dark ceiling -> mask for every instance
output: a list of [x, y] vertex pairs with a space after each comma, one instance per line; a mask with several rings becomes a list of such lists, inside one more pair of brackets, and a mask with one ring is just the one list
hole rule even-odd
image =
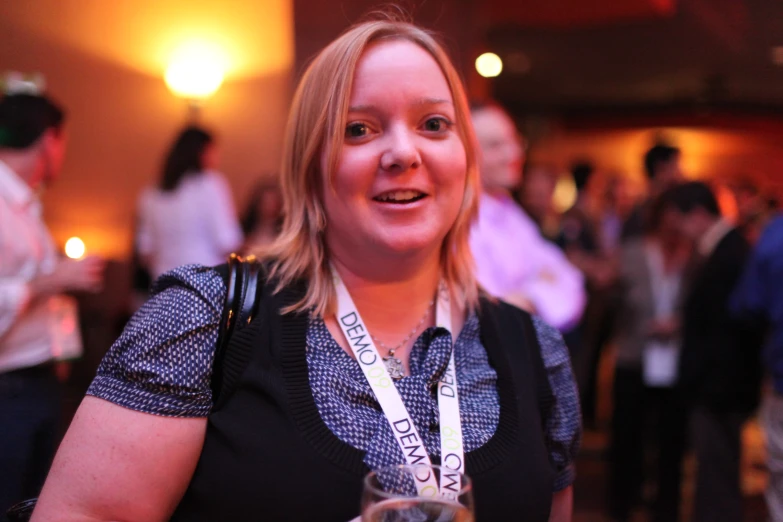
[[[783, 0], [773, 0], [554, 0], [547, 3], [546, 13], [537, 12], [534, 2], [519, 2], [511, 9], [509, 1], [493, 0], [492, 22], [486, 33], [486, 45], [503, 57], [506, 64], [503, 74], [495, 80], [494, 95], [519, 110], [581, 110], [595, 108], [634, 108], [689, 107], [742, 108], [746, 110], [777, 110], [783, 106], [783, 67], [773, 62], [774, 46], [783, 46]], [[585, 11], [583, 3], [594, 7]]]
[[[505, 71], [491, 83], [491, 93], [518, 113], [585, 111], [636, 111], [693, 108], [701, 111], [713, 108], [783, 114], [783, 67], [772, 63], [773, 46], [783, 46], [783, 0], [398, 0], [419, 24], [439, 30], [461, 68], [470, 75], [474, 57], [482, 50], [493, 50], [504, 59]], [[372, 0], [295, 0], [297, 69], [301, 70], [306, 60], [349, 25], [369, 11], [389, 2]]]

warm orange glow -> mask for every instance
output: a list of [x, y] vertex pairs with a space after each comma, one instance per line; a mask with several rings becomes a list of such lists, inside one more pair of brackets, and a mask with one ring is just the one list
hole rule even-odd
[[681, 167], [687, 178], [696, 179], [730, 178], [742, 173], [752, 172], [757, 164], [770, 155], [775, 143], [762, 141], [757, 136], [749, 137], [737, 131], [679, 127], [600, 131], [588, 131], [554, 134], [539, 142], [532, 148], [530, 153], [532, 161], [552, 163], [566, 169], [575, 158], [590, 158], [601, 170], [623, 172], [637, 185], [644, 185], [643, 155], [656, 140], [661, 138], [681, 149]]
[[85, 2], [78, 0], [37, 0], [33, 9], [24, 2], [4, 2], [0, 14], [6, 22], [21, 25], [55, 43], [70, 45], [100, 57], [159, 78], [168, 66], [174, 53], [186, 42], [197, 39], [209, 42], [223, 50], [226, 59], [225, 72], [227, 78], [250, 77], [286, 71], [293, 63], [293, 0], [208, 0], [197, 2], [190, 0], [170, 0], [155, 2]]
[[222, 83], [227, 63], [225, 56], [217, 46], [201, 40], [193, 40], [184, 43], [174, 52], [165, 74], [165, 81], [170, 90], [177, 96], [191, 100], [199, 100], [207, 98], [215, 93]]
[[724, 185], [715, 185], [713, 189], [717, 198], [721, 212], [724, 218], [734, 223], [736, 223], [739, 213], [735, 196], [729, 188]]
[[[123, 259], [129, 256], [133, 238], [131, 229], [124, 223], [107, 223], [102, 226], [88, 225], [84, 229], [79, 228], [81, 241], [90, 246], [88, 255], [94, 255], [109, 259]], [[61, 227], [55, 223], [51, 223], [50, 229], [53, 239], [60, 244], [64, 244], [69, 237], [67, 229], [74, 230], [68, 225]], [[85, 256], [88, 253], [85, 249]]]

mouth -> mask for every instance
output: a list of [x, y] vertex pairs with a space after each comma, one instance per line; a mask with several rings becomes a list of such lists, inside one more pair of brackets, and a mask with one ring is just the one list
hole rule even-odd
[[427, 197], [427, 194], [417, 190], [405, 189], [407, 190], [402, 190], [388, 191], [373, 197], [373, 200], [378, 202], [387, 204], [404, 205], [414, 203]]

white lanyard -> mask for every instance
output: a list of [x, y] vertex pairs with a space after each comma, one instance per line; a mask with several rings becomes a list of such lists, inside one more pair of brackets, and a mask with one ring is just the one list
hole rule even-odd
[[[389, 375], [375, 344], [348, 291], [337, 272], [333, 269], [334, 280], [337, 299], [337, 321], [379, 403], [408, 464], [430, 466], [431, 462], [422, 439], [395, 386]], [[461, 488], [459, 473], [464, 473], [464, 454], [453, 346], [453, 341], [447, 369], [438, 384], [438, 397], [441, 447], [441, 474], [440, 495], [447, 498], [456, 499]], [[451, 336], [451, 307], [447, 289], [443, 285], [439, 291], [436, 306], [436, 325], [448, 330]], [[420, 496], [435, 496], [438, 492], [437, 480], [432, 474], [423, 472], [421, 476], [415, 474], [416, 488]], [[448, 469], [457, 472], [449, 474]]]

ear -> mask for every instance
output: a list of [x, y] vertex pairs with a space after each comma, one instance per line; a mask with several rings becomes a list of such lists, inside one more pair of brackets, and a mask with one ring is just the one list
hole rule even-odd
[[50, 127], [45, 130], [38, 139], [35, 145], [38, 149], [42, 151], [46, 151], [51, 150], [53, 146], [55, 146], [60, 138], [60, 132], [56, 129]]

